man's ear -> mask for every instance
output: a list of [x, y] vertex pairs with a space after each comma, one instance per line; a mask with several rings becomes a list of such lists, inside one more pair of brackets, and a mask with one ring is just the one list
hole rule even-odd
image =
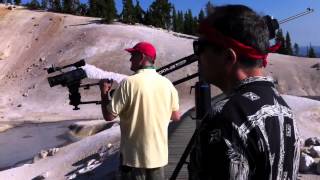
[[225, 50], [225, 56], [226, 60], [225, 62], [230, 65], [233, 65], [237, 63], [238, 59], [238, 57], [236, 53], [232, 48], [229, 48]]
[[140, 65], [142, 66], [145, 66], [147, 64], [147, 60], [146, 55], [142, 54], [141, 55]]

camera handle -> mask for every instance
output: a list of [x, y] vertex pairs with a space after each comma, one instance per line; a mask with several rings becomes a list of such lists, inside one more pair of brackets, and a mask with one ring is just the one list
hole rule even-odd
[[81, 109], [77, 106], [80, 104], [81, 104], [81, 96], [79, 92], [80, 82], [81, 81], [78, 81], [72, 84], [67, 86], [67, 87], [69, 91], [69, 100], [70, 100], [69, 104], [75, 107], [74, 108], [73, 110], [79, 110]]

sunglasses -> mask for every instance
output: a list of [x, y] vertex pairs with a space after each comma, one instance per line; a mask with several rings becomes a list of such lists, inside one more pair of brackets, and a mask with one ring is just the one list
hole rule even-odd
[[220, 51], [224, 49], [220, 46], [214, 43], [208, 41], [204, 39], [200, 38], [201, 39], [196, 40], [193, 42], [193, 46], [194, 54], [199, 56], [199, 55], [203, 53], [205, 49], [209, 47], [216, 51]]

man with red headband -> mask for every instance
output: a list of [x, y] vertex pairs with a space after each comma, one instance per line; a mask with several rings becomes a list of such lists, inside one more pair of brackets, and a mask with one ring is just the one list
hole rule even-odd
[[200, 38], [195, 45], [197, 45], [196, 52], [200, 57], [199, 63], [205, 80], [221, 89], [226, 96], [214, 104], [209, 118], [204, 121], [200, 127], [198, 136], [190, 156], [189, 170], [191, 179], [211, 180], [216, 179], [251, 180], [276, 180], [297, 179], [297, 175], [299, 163], [299, 139], [292, 111], [277, 91], [272, 78], [263, 76], [263, 69], [267, 64], [267, 58], [268, 52], [276, 50], [277, 46], [269, 47], [269, 34], [268, 27], [264, 19], [248, 7], [240, 5], [228, 5], [214, 8], [213, 13], [206, 18], [200, 25]]
[[111, 85], [105, 81], [101, 81], [100, 85], [102, 101], [102, 112], [105, 120], [110, 121], [120, 115], [121, 143], [120, 147], [121, 159], [121, 179], [126, 180], [161, 180], [165, 179], [164, 174], [164, 167], [168, 162], [168, 127], [170, 119], [177, 121], [180, 119], [178, 94], [171, 81], [157, 73], [154, 65], [156, 57], [156, 50], [150, 43], [144, 42], [140, 42], [132, 48], [126, 49], [131, 55], [131, 69], [135, 74], [123, 80], [113, 94], [112, 100], [108, 102], [107, 95]]

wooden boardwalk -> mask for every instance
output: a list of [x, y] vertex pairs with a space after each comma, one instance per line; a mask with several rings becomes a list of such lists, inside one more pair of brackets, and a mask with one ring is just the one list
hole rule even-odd
[[[166, 167], [166, 177], [169, 179], [176, 166], [180, 159], [190, 139], [193, 134], [196, 127], [196, 121], [192, 119], [190, 115], [194, 116], [193, 113], [195, 112], [192, 111], [185, 113], [180, 123], [172, 123], [169, 127], [169, 162], [167, 166]], [[184, 165], [177, 178], [177, 179], [182, 180], [187, 180], [188, 176], [187, 165]]]

